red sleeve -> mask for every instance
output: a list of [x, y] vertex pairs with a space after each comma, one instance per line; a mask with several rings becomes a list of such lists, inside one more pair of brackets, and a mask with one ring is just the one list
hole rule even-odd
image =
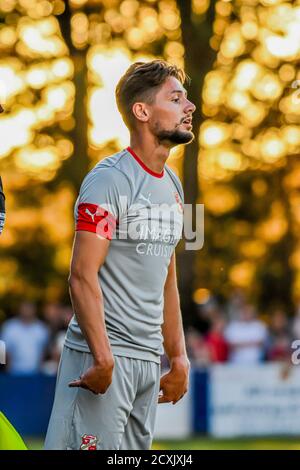
[[86, 231], [96, 233], [100, 236], [107, 239], [111, 240], [116, 227], [117, 220], [114, 215], [109, 212], [101, 207], [95, 204], [87, 203], [82, 203], [78, 205], [78, 212], [76, 224], [76, 231]]

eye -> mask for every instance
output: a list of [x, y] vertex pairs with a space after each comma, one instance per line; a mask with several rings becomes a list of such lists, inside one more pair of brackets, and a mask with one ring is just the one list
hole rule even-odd
[[179, 98], [175, 98], [171, 101], [175, 102], [179, 102], [180, 101]]

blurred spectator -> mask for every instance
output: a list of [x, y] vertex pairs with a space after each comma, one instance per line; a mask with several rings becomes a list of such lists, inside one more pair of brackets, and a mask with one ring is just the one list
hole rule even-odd
[[44, 305], [43, 310], [43, 317], [49, 328], [50, 328], [51, 334], [55, 334], [61, 329], [62, 323], [62, 316], [61, 305], [56, 303], [48, 303]]
[[292, 330], [293, 338], [296, 339], [300, 339], [300, 304], [298, 304], [298, 305], [295, 316], [293, 321]]
[[36, 317], [36, 307], [33, 303], [23, 302], [19, 308], [18, 317], [6, 321], [3, 325], [1, 339], [5, 342], [7, 355], [7, 370], [12, 373], [30, 374], [39, 371], [46, 349], [49, 337], [49, 333], [48, 328]]
[[187, 329], [185, 337], [186, 339], [187, 354], [190, 360], [192, 365], [197, 366], [201, 366], [209, 364], [211, 361], [211, 357], [209, 348], [206, 343], [203, 337], [195, 328], [191, 327]]
[[63, 348], [65, 339], [66, 332], [69, 324], [73, 316], [73, 311], [71, 307], [69, 306], [61, 306], [61, 325], [60, 329], [55, 336], [53, 342], [53, 346], [52, 355], [53, 359], [57, 362], [57, 366], [58, 365]]
[[219, 306], [216, 299], [214, 297], [210, 297], [206, 303], [202, 304], [196, 304], [196, 314], [193, 320], [193, 327], [200, 333], [204, 335], [209, 332], [214, 318], [219, 314]]
[[47, 353], [46, 359], [44, 362], [42, 370], [48, 374], [56, 374], [64, 344], [66, 332], [69, 323], [73, 315], [72, 307], [68, 306], [64, 306], [55, 304], [47, 304], [44, 309], [44, 316], [51, 319], [52, 329], [52, 333]]
[[267, 337], [267, 330], [265, 324], [256, 318], [256, 311], [252, 305], [246, 305], [239, 311], [239, 318], [230, 322], [225, 331], [225, 337], [229, 346], [229, 362], [237, 364], [255, 364], [259, 362], [263, 359], [264, 348]]
[[246, 299], [244, 291], [240, 288], [234, 288], [229, 298], [227, 305], [227, 312], [228, 318], [232, 321], [238, 319], [240, 315], [241, 310], [246, 306]]
[[285, 312], [281, 309], [277, 309], [272, 313], [267, 344], [267, 349], [266, 353], [267, 357], [267, 360], [276, 361], [285, 361], [289, 359], [291, 354], [291, 336], [289, 330], [289, 325], [287, 316]]
[[210, 352], [211, 362], [226, 362], [228, 358], [228, 345], [224, 335], [224, 331], [226, 326], [225, 318], [222, 314], [218, 313], [212, 320], [211, 330], [209, 332], [206, 336], [205, 340], [207, 345]]

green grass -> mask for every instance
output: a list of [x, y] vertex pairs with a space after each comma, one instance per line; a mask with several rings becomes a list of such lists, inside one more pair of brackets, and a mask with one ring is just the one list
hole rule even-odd
[[[214, 439], [200, 436], [202, 437], [195, 437], [182, 441], [157, 441], [153, 443], [153, 449], [156, 450], [300, 450], [300, 438], [286, 438], [288, 437], [276, 438], [257, 438], [223, 439]], [[41, 450], [43, 445], [43, 440], [38, 438], [29, 438], [24, 440], [29, 449], [34, 450]]]
[[300, 439], [292, 438], [257, 438], [223, 439], [215, 439], [203, 437], [196, 437], [183, 441], [163, 441], [154, 443], [153, 447], [154, 449], [181, 450], [300, 450]]

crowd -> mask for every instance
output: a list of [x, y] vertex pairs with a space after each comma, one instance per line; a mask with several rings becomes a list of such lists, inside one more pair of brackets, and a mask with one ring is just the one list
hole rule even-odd
[[[204, 304], [198, 305], [193, 324], [185, 330], [186, 343], [189, 357], [193, 365], [204, 366], [214, 363], [254, 364], [264, 361], [289, 361], [292, 352], [291, 348], [292, 340], [300, 338], [300, 309], [291, 319], [283, 309], [276, 308], [263, 318], [259, 317], [254, 306], [246, 302], [245, 298], [239, 293], [234, 293], [225, 307], [220, 305], [214, 298]], [[0, 329], [0, 339], [5, 342], [6, 354], [6, 365], [0, 368], [11, 373], [28, 374], [41, 371], [50, 374], [56, 373], [67, 327], [73, 314], [71, 306], [52, 303], [44, 305], [39, 316], [35, 304], [28, 302], [22, 302], [15, 316], [4, 321]], [[164, 356], [162, 360], [163, 367], [167, 362]]]
[[66, 330], [69, 322], [73, 314], [71, 306], [52, 303], [44, 305], [40, 316], [38, 316], [37, 308], [35, 304], [30, 302], [22, 302], [15, 316], [3, 322], [0, 332], [0, 340], [4, 341], [6, 352], [6, 363], [3, 369], [11, 373], [22, 374], [30, 374], [42, 371], [49, 374], [56, 374], [58, 365], [63, 346]]
[[225, 306], [220, 306], [215, 299], [211, 299], [205, 304], [198, 306], [193, 325], [186, 329], [186, 342], [189, 356], [192, 364], [203, 366], [213, 363], [227, 363], [246, 365], [255, 364], [266, 361], [280, 361], [289, 362], [293, 351], [291, 347], [293, 340], [300, 338], [300, 307], [293, 317], [288, 316], [284, 309], [275, 307], [263, 315], [259, 315], [254, 305], [246, 301], [244, 295], [238, 291], [233, 293], [231, 298]]

